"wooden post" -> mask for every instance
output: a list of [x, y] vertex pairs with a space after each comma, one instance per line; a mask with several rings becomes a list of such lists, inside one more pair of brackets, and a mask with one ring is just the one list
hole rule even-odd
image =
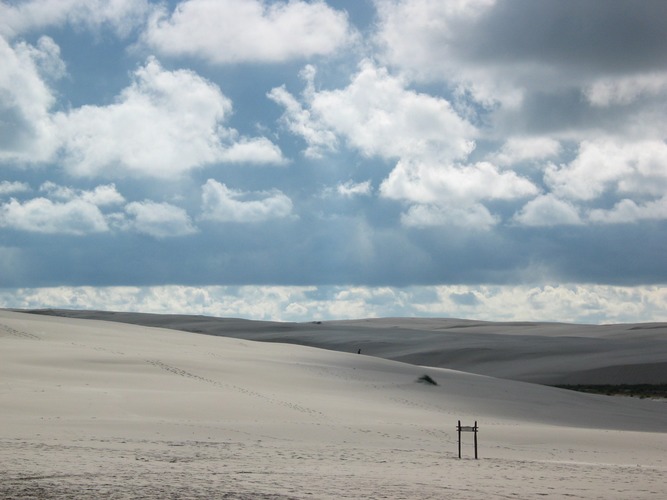
[[457, 427], [458, 435], [458, 457], [460, 460], [461, 456], [461, 422], [459, 419]]
[[478, 428], [477, 421], [475, 421], [474, 428], [474, 448], [475, 458], [477, 461], [478, 457], [478, 445], [477, 436]]

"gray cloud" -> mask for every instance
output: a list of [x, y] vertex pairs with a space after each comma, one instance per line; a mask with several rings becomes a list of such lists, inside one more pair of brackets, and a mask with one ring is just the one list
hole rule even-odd
[[598, 0], [555, 1], [549, 0], [500, 0], [474, 21], [474, 30], [469, 26], [461, 26], [458, 32], [456, 45], [463, 58], [483, 64], [497, 65], [530, 63], [540, 66], [555, 66], [589, 74], [609, 73], [616, 74], [649, 70], [667, 63], [667, 3], [661, 0], [606, 0], [602, 2]]

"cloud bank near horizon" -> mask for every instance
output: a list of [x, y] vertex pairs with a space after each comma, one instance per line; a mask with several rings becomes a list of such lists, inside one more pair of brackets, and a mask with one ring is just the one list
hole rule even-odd
[[629, 287], [564, 285], [539, 287], [523, 286], [428, 286], [401, 288], [389, 287], [307, 286], [301, 287], [270, 286], [247, 286], [235, 287], [221, 286], [199, 287], [173, 285], [152, 287], [61, 287], [0, 291], [0, 303], [4, 308], [33, 309], [45, 308], [137, 312], [161, 314], [189, 314], [262, 320], [305, 322], [309, 321], [390, 317], [439, 317], [473, 319], [487, 321], [543, 321], [594, 324], [652, 322], [667, 322], [664, 305], [667, 300], [667, 291], [659, 287]]

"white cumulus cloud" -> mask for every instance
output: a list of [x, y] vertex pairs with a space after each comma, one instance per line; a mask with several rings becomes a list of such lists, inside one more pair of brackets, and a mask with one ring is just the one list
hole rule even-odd
[[341, 196], [351, 198], [356, 196], [371, 195], [371, 185], [370, 181], [366, 181], [358, 183], [351, 181], [339, 184], [336, 188], [336, 192]]
[[174, 205], [147, 200], [127, 203], [124, 197], [119, 193], [114, 184], [100, 185], [90, 190], [86, 190], [60, 185], [49, 181], [42, 184], [38, 190], [46, 195], [22, 202], [14, 199], [0, 205], [0, 226], [23, 231], [51, 234], [67, 234], [80, 236], [86, 234], [112, 231], [131, 231], [148, 235], [157, 238], [184, 236], [198, 232], [185, 210]]
[[542, 195], [530, 201], [515, 215], [514, 220], [522, 225], [530, 226], [582, 225], [582, 219], [576, 206], [572, 203], [558, 198], [550, 193], [546, 195]]
[[96, 186], [93, 190], [86, 190], [78, 189], [66, 186], [60, 186], [48, 180], [40, 186], [39, 190], [48, 194], [51, 199], [55, 198], [60, 200], [67, 201], [78, 199], [99, 206], [113, 205], [124, 203], [125, 199], [117, 190], [114, 184]]
[[631, 142], [607, 139], [600, 139], [593, 141], [583, 141], [580, 146], [577, 157], [570, 163], [558, 166], [552, 165], [545, 173], [545, 180], [555, 194], [561, 197], [576, 200], [595, 200], [607, 192], [645, 196], [662, 196], [667, 190], [667, 145], [664, 141], [656, 140], [632, 141]]
[[630, 199], [624, 199], [617, 203], [610, 209], [595, 209], [590, 211], [589, 218], [592, 222], [610, 224], [635, 223], [642, 220], [663, 220], [667, 219], [667, 195], [658, 199], [642, 203], [638, 203]]
[[106, 218], [97, 206], [80, 198], [65, 202], [54, 202], [46, 198], [39, 197], [22, 203], [14, 199], [0, 206], [0, 227], [5, 227], [23, 231], [51, 234], [68, 234], [80, 236], [91, 233], [106, 232], [109, 228]]
[[178, 237], [193, 234], [197, 231], [186, 211], [181, 208], [168, 203], [161, 203], [147, 200], [140, 202], [134, 202], [128, 203], [125, 207], [126, 218], [122, 223], [122, 228], [126, 230], [130, 230], [157, 238]]
[[0, 35], [0, 162], [18, 161], [24, 163], [45, 161], [52, 157], [58, 146], [56, 131], [51, 119], [50, 111], [56, 100], [54, 94], [49, 85], [45, 82], [45, 78], [56, 78], [62, 75], [64, 68], [57, 45], [49, 37], [41, 37], [35, 46], [22, 42], [11, 45]]
[[348, 86], [340, 90], [315, 91], [313, 87], [314, 70], [307, 70], [302, 73], [307, 81], [304, 103], [300, 104], [282, 88], [274, 89], [268, 96], [285, 107], [284, 119], [291, 131], [305, 138], [311, 154], [334, 149], [337, 145], [336, 136], [344, 139], [348, 145], [358, 150], [365, 155], [392, 159], [404, 157], [423, 158], [453, 159], [467, 156], [474, 147], [475, 128], [458, 115], [447, 100], [407, 89], [402, 79], [390, 75], [386, 69], [376, 67], [371, 61], [364, 61]]
[[339, 143], [336, 135], [333, 131], [329, 129], [327, 124], [312, 118], [312, 112], [287, 91], [284, 86], [280, 86], [271, 90], [267, 95], [271, 100], [284, 107], [285, 111], [282, 117], [283, 124], [294, 134], [303, 138], [307, 145], [304, 155], [309, 158], [322, 158], [326, 152], [336, 151]]
[[15, 199], [0, 205], [0, 227], [7, 227], [18, 230], [38, 233], [82, 235], [109, 231], [109, 217], [103, 212], [101, 208], [121, 204], [126, 201], [113, 184], [98, 186], [91, 190], [76, 189], [71, 187], [58, 185], [52, 182], [45, 182], [40, 186], [39, 191], [45, 193], [48, 197], [40, 197], [27, 200], [22, 202]]
[[151, 9], [150, 2], [146, 0], [25, 0], [17, 2], [0, 2], [0, 34], [7, 36], [17, 36], [33, 30], [43, 29], [52, 26], [62, 26], [67, 24], [77, 27], [85, 27], [91, 29], [98, 29], [104, 26], [109, 27], [120, 35], [127, 35], [131, 30], [144, 22], [148, 13]]
[[[421, 226], [448, 224], [488, 227], [499, 221], [482, 203], [488, 200], [512, 200], [536, 195], [539, 189], [529, 180], [510, 170], [502, 172], [490, 162], [481, 162], [469, 165], [458, 162], [468, 158], [475, 146], [476, 128], [458, 114], [448, 100], [410, 89], [406, 80], [365, 60], [348, 86], [341, 89], [316, 91], [314, 82], [315, 70], [310, 65], [301, 73], [307, 83], [301, 102], [281, 87], [273, 90], [268, 96], [284, 107], [283, 121], [293, 133], [301, 136], [307, 143], [306, 153], [311, 156], [319, 156], [337, 149], [342, 142], [367, 156], [399, 161], [379, 188], [381, 196], [414, 205], [402, 217], [403, 224]], [[559, 146], [555, 140], [536, 140], [513, 143], [508, 154], [532, 158], [555, 154]]]
[[534, 196], [539, 189], [529, 180], [518, 175], [512, 171], [500, 171], [492, 163], [485, 162], [469, 165], [452, 165], [433, 163], [400, 161], [380, 186], [380, 194], [387, 198], [399, 200], [414, 205], [402, 216], [402, 222], [407, 225], [420, 226], [447, 225], [467, 226], [481, 228], [488, 228], [500, 221], [482, 203], [488, 200], [514, 200]]
[[667, 220], [666, 198], [667, 186], [667, 145], [664, 141], [652, 140], [629, 141], [616, 138], [601, 138], [597, 140], [582, 141], [576, 156], [571, 162], [559, 165], [550, 164], [545, 171], [544, 177], [545, 183], [550, 192], [528, 202], [515, 217], [516, 221], [522, 224], [537, 226], [547, 226], [559, 224], [603, 224], [630, 223], [646, 220]]
[[30, 191], [31, 187], [27, 184], [22, 182], [2, 181], [0, 184], [0, 196], [4, 195], [17, 193], [22, 192]]
[[267, 164], [281, 165], [287, 163], [279, 147], [263, 136], [258, 138], [242, 138], [232, 144], [221, 152], [220, 157], [220, 161], [228, 163]]
[[332, 8], [323, 1], [308, 2], [299, 0], [268, 2], [264, 0], [184, 0], [170, 13], [163, 9], [153, 16], [143, 36], [145, 44], [165, 55], [198, 57], [216, 64], [244, 62], [280, 62], [292, 59], [332, 53], [350, 40], [352, 33], [345, 13]]
[[491, 155], [490, 158], [495, 164], [502, 165], [513, 166], [518, 163], [529, 161], [538, 161], [556, 157], [561, 153], [561, 145], [558, 141], [548, 137], [510, 137], [503, 145], [499, 151]]
[[209, 179], [202, 187], [202, 195], [203, 205], [201, 219], [222, 222], [259, 222], [273, 219], [284, 218], [290, 215], [292, 211], [292, 200], [278, 189], [267, 192], [245, 192], [228, 188], [225, 184]]
[[508, 200], [530, 196], [537, 193], [537, 188], [533, 183], [511, 171], [501, 172], [493, 164], [486, 162], [459, 166], [417, 162], [399, 162], [380, 188], [381, 194], [389, 198], [398, 199], [419, 203], [437, 203], [447, 199], [454, 204], [472, 200], [475, 201], [491, 199]]
[[63, 163], [71, 174], [81, 176], [146, 176], [172, 178], [204, 165], [227, 160], [266, 163], [280, 163], [284, 161], [278, 148], [265, 139], [240, 137], [237, 131], [222, 126], [232, 112], [232, 103], [217, 86], [189, 70], [164, 70], [156, 59], [150, 57], [146, 64], [135, 72], [133, 83], [122, 92], [116, 103], [106, 106], [84, 106], [67, 113], [57, 113], [55, 120], [62, 138]]

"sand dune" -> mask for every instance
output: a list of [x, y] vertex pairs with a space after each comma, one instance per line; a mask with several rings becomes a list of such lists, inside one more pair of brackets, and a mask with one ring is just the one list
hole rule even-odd
[[603, 326], [554, 323], [504, 323], [449, 319], [388, 318], [310, 323], [286, 323], [197, 316], [62, 310], [49, 310], [42, 313], [73, 317], [108, 320], [179, 329], [187, 331], [245, 339], [298, 344], [346, 352], [356, 352], [360, 348], [364, 354], [420, 365], [448, 368], [480, 374], [542, 384], [667, 384], [667, 323], [607, 325]]
[[[537, 385], [439, 368], [429, 368], [377, 357], [274, 342], [260, 342], [117, 323], [0, 311], [0, 498], [534, 498], [538, 496], [589, 498], [664, 498], [667, 494], [667, 415], [665, 403], [580, 394]], [[464, 459], [458, 461], [455, 425], [459, 419], [468, 424], [480, 422], [480, 461], [472, 460], [471, 435], [464, 435]], [[228, 325], [270, 338], [273, 325], [229, 320]], [[438, 382], [437, 387], [416, 382], [425, 373]], [[334, 343], [336, 329], [361, 328], [349, 323], [330, 326]], [[303, 326], [315, 336], [326, 325]]]

